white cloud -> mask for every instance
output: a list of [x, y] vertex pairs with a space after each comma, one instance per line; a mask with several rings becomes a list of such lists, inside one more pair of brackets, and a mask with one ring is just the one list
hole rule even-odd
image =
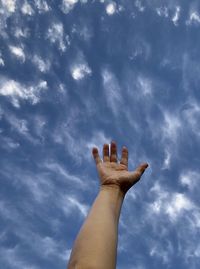
[[[33, 232], [30, 226], [24, 227], [21, 222], [20, 224], [22, 225], [17, 227], [16, 235], [20, 238], [20, 240], [25, 243], [27, 247], [31, 249], [31, 253], [33, 253], [39, 257], [49, 260], [49, 258], [53, 256], [53, 260], [58, 259], [60, 263], [61, 259], [63, 263], [63, 265], [66, 264], [66, 259], [68, 259], [70, 251], [70, 250], [65, 248], [67, 247], [63, 245], [63, 241], [54, 238], [46, 235], [44, 232], [44, 234], [38, 233], [35, 231]], [[33, 260], [30, 265], [28, 264], [24, 261], [24, 257], [22, 256], [23, 248], [21, 244], [19, 244], [14, 248], [14, 252], [18, 255], [15, 255], [17, 259], [23, 261], [21, 264], [21, 267], [15, 267], [18, 268], [25, 268], [32, 269], [39, 268], [35, 266]], [[8, 255], [7, 259], [10, 256]], [[14, 258], [12, 261], [15, 260]]]
[[106, 136], [104, 132], [102, 131], [95, 131], [92, 136], [90, 141], [86, 143], [86, 147], [91, 151], [93, 147], [98, 147], [100, 150], [100, 146], [101, 148], [103, 144], [108, 143], [106, 144], [111, 143], [111, 138]]
[[50, 9], [50, 8], [45, 0], [35, 0], [35, 5], [37, 8], [39, 12], [40, 13], [44, 13], [49, 11]]
[[[72, 27], [71, 33], [76, 34], [78, 34], [80, 38], [87, 42], [89, 42], [90, 41], [92, 36], [93, 36], [93, 29], [90, 24], [85, 23], [87, 22], [83, 22], [79, 25], [75, 25], [75, 23]], [[67, 35], [68, 40], [67, 41], [68, 45], [70, 45], [70, 41], [68, 36]]]
[[180, 182], [183, 186], [187, 186], [190, 190], [194, 190], [194, 189], [199, 186], [198, 185], [200, 181], [200, 173], [196, 171], [186, 170], [185, 170], [181, 172], [179, 179]]
[[15, 13], [17, 9], [17, 1], [15, 0], [1, 0], [0, 3], [0, 36], [4, 38], [5, 39], [9, 39], [10, 36], [9, 36], [8, 32], [7, 19]]
[[140, 77], [139, 75], [137, 79], [138, 89], [140, 93], [142, 93], [143, 96], [148, 96], [152, 94], [152, 84], [151, 80], [146, 77], [140, 75]]
[[66, 49], [66, 45], [64, 41], [64, 31], [63, 24], [61, 23], [53, 23], [49, 29], [48, 29], [47, 33], [47, 37], [50, 41], [52, 43], [57, 43], [59, 47], [59, 48], [63, 53]]
[[87, 3], [87, 0], [63, 0], [62, 2], [61, 9], [65, 14], [69, 13], [74, 7], [78, 2], [80, 2], [84, 4], [85, 3]]
[[162, 129], [163, 135], [163, 137], [170, 139], [170, 141], [175, 142], [178, 136], [178, 133], [181, 127], [182, 127], [182, 123], [179, 118], [175, 113], [173, 114], [167, 111], [163, 111], [164, 117], [164, 125]]
[[169, 149], [165, 149], [165, 157], [163, 162], [162, 169], [169, 169], [170, 168], [171, 158], [172, 155], [170, 150]]
[[[14, 178], [15, 183], [29, 193], [29, 200], [33, 205], [34, 206], [39, 206], [37, 205], [41, 203], [41, 204], [48, 203], [49, 199], [51, 199], [56, 196], [56, 190], [54, 185], [50, 177], [46, 174], [37, 170], [33, 171], [27, 170], [16, 166], [11, 163], [8, 164], [8, 165], [4, 167], [3, 172], [11, 181], [13, 177], [12, 174], [14, 170], [15, 172], [15, 180]], [[23, 134], [25, 133], [24, 138], [31, 139], [33, 139], [31, 135], [30, 135], [28, 131], [18, 130], [24, 133]], [[17, 124], [15, 124], [19, 130], [20, 126], [16, 125], [20, 122], [20, 120], [18, 120]], [[13, 125], [14, 127], [14, 123], [12, 123]]]
[[[46, 258], [50, 258], [48, 257], [53, 256], [60, 260], [61, 258], [66, 264], [66, 259], [70, 258], [69, 257], [70, 250], [63, 247], [63, 243], [57, 240], [56, 240], [52, 237], [46, 236], [42, 237], [41, 235], [37, 234], [34, 233], [30, 231], [26, 236], [28, 236], [28, 234], [31, 238], [35, 238], [34, 242], [30, 242], [33, 246], [34, 251], [40, 255], [41, 255], [42, 252], [42, 256], [43, 254]], [[23, 241], [23, 237], [27, 242], [26, 237], [25, 239], [23, 235], [22, 238]]]
[[16, 8], [16, 0], [1, 0], [1, 2], [4, 8], [6, 8], [8, 12], [13, 13], [15, 12]]
[[116, 7], [117, 7], [115, 2], [111, 2], [107, 4], [106, 7], [106, 13], [109, 15], [114, 15], [112, 14], [116, 13]]
[[79, 64], [79, 63], [77, 64], [73, 64], [71, 67], [71, 74], [74, 80], [81, 80], [86, 77], [86, 76], [91, 75], [92, 72], [87, 63], [83, 63]]
[[34, 11], [31, 6], [27, 1], [25, 1], [21, 8], [22, 13], [26, 15], [30, 15], [30, 16], [34, 14]]
[[0, 66], [5, 66], [5, 65], [4, 61], [1, 57], [0, 55]]
[[190, 218], [190, 223], [192, 227], [192, 229], [194, 232], [197, 228], [197, 232], [200, 228], [200, 210], [198, 207], [198, 209], [192, 212], [193, 213], [192, 216], [193, 214], [193, 219]]
[[111, 137], [106, 135], [103, 131], [99, 130], [93, 132], [91, 138], [86, 142], [85, 143], [85, 154], [89, 162], [90, 159], [91, 161], [92, 156], [91, 152], [93, 147], [97, 147], [99, 149], [99, 153], [101, 156], [102, 148], [103, 144], [108, 143], [106, 144], [110, 144], [112, 138]]
[[0, 82], [0, 95], [7, 96], [11, 101], [14, 106], [18, 108], [20, 107], [19, 101], [22, 100], [28, 100], [33, 104], [35, 104], [39, 102], [40, 100], [40, 95], [42, 90], [47, 89], [47, 82], [45, 81], [40, 81], [38, 84], [29, 86], [30, 87], [26, 87], [20, 83], [14, 80], [6, 79], [1, 79]]
[[26, 57], [25, 58], [25, 54], [22, 48], [20, 47], [13, 46], [9, 46], [9, 48], [12, 54], [13, 54], [18, 58], [24, 62]]
[[137, 7], [140, 12], [144, 12], [145, 8], [142, 4], [143, 3], [139, 0], [136, 0], [135, 3], [136, 8]]
[[180, 13], [181, 9], [180, 6], [176, 6], [176, 10], [174, 16], [172, 17], [172, 21], [176, 27], [178, 25], [178, 21], [180, 17]]
[[45, 117], [39, 114], [33, 114], [29, 119], [29, 123], [31, 120], [31, 130], [32, 128], [31, 132], [36, 136], [37, 136], [39, 142], [40, 141], [42, 143], [44, 142], [46, 137], [45, 136], [46, 133], [45, 132], [47, 129], [47, 121]]
[[[107, 137], [103, 131], [96, 131], [91, 134], [89, 138], [87, 137], [80, 137], [77, 125], [78, 125], [82, 118], [85, 113], [84, 111], [82, 116], [82, 114], [80, 110], [74, 107], [67, 113], [67, 114], [65, 123], [59, 124], [52, 134], [54, 142], [62, 145], [70, 156], [70, 158], [78, 164], [82, 163], [86, 161], [91, 163], [93, 162], [92, 157], [91, 148], [94, 146], [102, 147], [102, 143], [108, 143], [112, 140], [108, 137]], [[79, 143], [76, 143], [78, 139]], [[93, 184], [93, 182], [89, 185]]]
[[8, 137], [4, 137], [0, 136], [1, 138], [2, 143], [1, 144], [0, 146], [5, 149], [5, 150], [10, 151], [17, 149], [20, 145], [19, 143], [14, 141], [12, 138]]
[[72, 76], [74, 80], [81, 80], [88, 76], [92, 74], [92, 71], [84, 57], [83, 53], [80, 51], [79, 51], [76, 56], [76, 57], [73, 62], [72, 62], [70, 66], [70, 70], [71, 76]]
[[87, 0], [62, 0], [61, 11], [62, 9], [63, 13], [68, 14], [74, 7], [78, 2], [81, 2], [82, 4], [87, 3]]
[[[9, 268], [22, 269], [22, 268], [33, 269], [39, 269], [39, 267], [35, 266], [24, 260], [24, 259], [20, 253], [20, 247], [21, 246], [17, 245], [13, 247], [3, 247], [3, 245], [0, 249], [1, 254], [2, 262], [9, 266]], [[13, 262], [14, 260], [14, 264], [13, 266]]]
[[16, 220], [16, 222], [19, 218], [19, 213], [15, 207], [14, 207], [9, 203], [3, 200], [0, 200], [0, 212], [2, 217], [7, 220], [11, 221]]
[[56, 172], [54, 173], [59, 174], [59, 178], [62, 180], [61, 176], [62, 177], [64, 177], [64, 179], [63, 181], [71, 182], [72, 183], [77, 187], [83, 189], [87, 188], [85, 179], [82, 179], [81, 181], [80, 177], [74, 175], [70, 173], [61, 165], [54, 160], [50, 160], [41, 165], [44, 167], [50, 170], [51, 171]]
[[[136, 58], [140, 58], [144, 61], [148, 60], [150, 55], [151, 55], [151, 47], [150, 43], [148, 43], [144, 38], [136, 37], [138, 36], [134, 37], [128, 46], [128, 51], [130, 51], [129, 54], [130, 60], [135, 60]], [[130, 71], [129, 73], [131, 73]], [[144, 76], [143, 74], [142, 76]]]
[[70, 256], [72, 250], [70, 249], [65, 250], [63, 253], [60, 253], [61, 258], [66, 262], [69, 260]]
[[[23, 255], [24, 251], [24, 244], [26, 245], [27, 249], [29, 249], [34, 256], [40, 257], [44, 260], [50, 260], [53, 256], [54, 262], [56, 259], [60, 262], [58, 263], [62, 262], [64, 267], [69, 257], [71, 251], [70, 249], [66, 249], [65, 240], [54, 238], [49, 236], [45, 233], [37, 232], [37, 228], [32, 231], [32, 226], [23, 215], [24, 209], [29, 215], [33, 210], [37, 215], [41, 213], [41, 217], [45, 217], [43, 216], [44, 210], [38, 210], [37, 204], [34, 204], [32, 200], [29, 201], [28, 208], [25, 210], [26, 205], [22, 203], [24, 202], [22, 198], [21, 203], [20, 201], [21, 208], [17, 208], [9, 202], [0, 201], [0, 211], [1, 215], [4, 219], [9, 220], [11, 225], [14, 223], [15, 229], [13, 233], [17, 235], [17, 242], [12, 247], [8, 246], [1, 246], [0, 251], [3, 255], [1, 260], [4, 266], [9, 266], [9, 268], [13, 268], [19, 269], [23, 268], [34, 269], [40, 269], [37, 266], [35, 261], [27, 261], [25, 256]], [[45, 221], [49, 225], [53, 223], [53, 219], [49, 218]], [[8, 230], [5, 230], [5, 238], [9, 235]], [[53, 200], [55, 202], [55, 196]], [[13, 266], [13, 260], [14, 262], [14, 268]]]
[[41, 177], [41, 176], [37, 174], [33, 175], [35, 174], [24, 173], [24, 174], [22, 177], [21, 184], [27, 188], [27, 189], [33, 197], [36, 202], [39, 203], [43, 204], [46, 199], [50, 199], [49, 198], [52, 193], [53, 187], [52, 188], [52, 183], [45, 178], [45, 176]]
[[103, 87], [104, 85], [104, 88], [105, 96], [109, 109], [110, 107], [114, 115], [118, 115], [119, 112], [123, 102], [123, 99], [121, 94], [121, 90], [118, 82], [117, 79], [114, 74], [109, 69], [105, 68], [102, 71]]
[[149, 207], [151, 210], [151, 214], [153, 213], [152, 212], [156, 214], [166, 214], [172, 222], [176, 221], [185, 211], [189, 211], [196, 208], [193, 202], [183, 193], [173, 192], [169, 192], [162, 188], [159, 184], [155, 184], [154, 187], [151, 188], [151, 192], [155, 193], [156, 198], [153, 203], [150, 204]]
[[186, 195], [181, 193], [174, 193], [171, 198], [171, 200], [166, 206], [165, 210], [166, 212], [172, 220], [176, 220], [177, 217], [184, 211], [190, 210], [194, 208], [194, 205]]
[[79, 214], [83, 217], [86, 217], [88, 213], [89, 209], [89, 206], [85, 204], [84, 203], [79, 201], [77, 197], [68, 195], [63, 195], [62, 197], [61, 195], [59, 202], [58, 200], [59, 208], [62, 208], [63, 212], [68, 216], [74, 212], [74, 210], [77, 210]]
[[159, 16], [167, 18], [169, 16], [169, 12], [167, 7], [166, 6], [162, 7], [156, 8], [156, 12]]
[[50, 68], [50, 62], [48, 60], [44, 61], [40, 56], [36, 55], [34, 55], [32, 59], [32, 60], [36, 67], [38, 67], [39, 70], [44, 73], [48, 71]]
[[27, 28], [16, 28], [14, 34], [15, 37], [20, 38], [20, 37], [27, 38], [29, 35], [29, 29]]
[[169, 240], [164, 243], [165, 244], [158, 242], [153, 242], [152, 246], [149, 253], [151, 257], [152, 256], [155, 256], [161, 259], [163, 259], [162, 260], [164, 264], [168, 264], [170, 261], [172, 254], [173, 256], [174, 249], [172, 244]]
[[29, 141], [31, 138], [29, 133], [28, 122], [24, 119], [20, 119], [18, 118], [14, 115], [7, 113], [6, 115], [5, 113], [5, 118], [10, 125], [13, 131], [17, 132], [25, 138], [27, 138]]
[[74, 197], [72, 197], [68, 196], [67, 198], [69, 202], [74, 206], [72, 207], [76, 207], [81, 213], [84, 217], [86, 217], [89, 209], [89, 206], [86, 205], [81, 202], [80, 202]]
[[190, 14], [189, 18], [186, 22], [186, 25], [197, 24], [199, 24], [200, 22], [200, 16], [197, 11], [192, 11]]
[[62, 6], [61, 7], [62, 11], [66, 14], [70, 12], [73, 8], [74, 6], [79, 0], [63, 0], [62, 2]]
[[193, 132], [195, 134], [199, 136], [200, 136], [200, 129], [199, 125], [200, 115], [200, 105], [194, 100], [190, 100], [185, 104], [186, 108], [183, 109], [182, 113], [183, 117], [187, 122], [188, 125], [189, 123], [190, 128]]
[[67, 89], [65, 84], [61, 83], [58, 85], [58, 90], [61, 94], [66, 95], [67, 93]]

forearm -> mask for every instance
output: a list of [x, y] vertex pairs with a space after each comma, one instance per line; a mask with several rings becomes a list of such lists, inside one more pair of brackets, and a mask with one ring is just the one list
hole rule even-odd
[[95, 200], [87, 218], [80, 231], [74, 244], [69, 263], [68, 269], [97, 269], [114, 269], [116, 266], [117, 242], [118, 234], [118, 225], [121, 208], [124, 196], [118, 188], [114, 188], [107, 186], [109, 187], [101, 188], [96, 199]]

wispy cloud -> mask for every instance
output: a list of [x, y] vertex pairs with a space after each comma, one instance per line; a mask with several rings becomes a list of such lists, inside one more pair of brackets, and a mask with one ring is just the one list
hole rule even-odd
[[[92, 155], [92, 147], [98, 147], [102, 157], [102, 145], [114, 139], [118, 140], [118, 149], [124, 143], [129, 149], [129, 169], [134, 169], [140, 161], [146, 161], [151, 165], [143, 176], [141, 181], [130, 190], [124, 202], [119, 228], [119, 267], [125, 269], [144, 269], [153, 267], [162, 268], [171, 267], [195, 269], [199, 267], [200, 252], [199, 241], [200, 218], [199, 197], [199, 175], [198, 160], [200, 129], [200, 106], [199, 99], [200, 71], [198, 41], [198, 33], [200, 22], [199, 4], [196, 0], [190, 3], [186, 1], [154, 1], [138, 0], [122, 2], [110, 1], [60, 0], [57, 6], [52, 1], [42, 0], [28, 1], [2, 0], [0, 6], [0, 36], [2, 44], [0, 54], [0, 67], [2, 74], [0, 78], [0, 134], [1, 146], [0, 176], [2, 185], [0, 198], [0, 214], [5, 227], [0, 236], [1, 268], [38, 269], [42, 267], [63, 268], [68, 260], [75, 235], [88, 213], [98, 185], [95, 165]], [[131, 251], [134, 245], [134, 256]]]
[[40, 81], [39, 83], [29, 86], [22, 85], [20, 82], [11, 79], [1, 78], [0, 81], [0, 95], [2, 95], [9, 98], [14, 107], [20, 108], [20, 101], [23, 100], [27, 100], [34, 104], [38, 103], [40, 99], [40, 95], [42, 91], [47, 89], [47, 82], [45, 81]]
[[37, 55], [34, 55], [32, 59], [32, 60], [36, 67], [38, 67], [39, 70], [44, 73], [48, 71], [50, 68], [50, 62], [47, 60], [41, 59], [43, 58]]
[[81, 2], [82, 4], [87, 3], [87, 0], [62, 0], [61, 10], [66, 14], [70, 12], [78, 2]]
[[153, 243], [152, 241], [152, 246], [149, 253], [151, 255], [149, 256], [154, 256], [162, 260], [162, 261], [165, 265], [170, 263], [171, 258], [174, 252], [174, 249], [172, 243], [169, 241], [162, 243], [154, 241]]
[[5, 66], [5, 63], [2, 57], [1, 52], [0, 54], [0, 66]]
[[172, 16], [172, 21], [176, 27], [178, 24], [178, 22], [180, 18], [181, 9], [180, 6], [176, 6], [175, 12], [173, 18]]
[[135, 3], [136, 8], [141, 12], [143, 12], [145, 10], [145, 6], [141, 3], [143, 2], [139, 0], [136, 0]]
[[174, 26], [178, 26], [181, 14], [181, 7], [175, 3], [172, 5], [170, 3], [157, 7], [155, 7], [155, 10], [158, 16], [165, 18], [171, 21], [174, 25]]
[[16, 58], [20, 59], [23, 63], [24, 62], [26, 58], [25, 54], [22, 48], [20, 47], [13, 46], [9, 46], [9, 48], [12, 54], [16, 56]]
[[86, 188], [87, 188], [87, 183], [86, 185], [85, 179], [81, 179], [80, 176], [76, 175], [74, 175], [68, 172], [67, 169], [60, 164], [54, 160], [49, 160], [49, 161], [42, 164], [41, 168], [46, 168], [50, 171], [55, 172], [58, 176], [58, 178], [64, 182], [73, 184], [75, 188], [81, 188], [82, 190]]
[[34, 11], [31, 5], [26, 1], [25, 0], [21, 8], [21, 12], [25, 15], [29, 15], [30, 16], [34, 14]]
[[178, 136], [178, 132], [182, 126], [181, 120], [180, 120], [179, 116], [174, 113], [173, 114], [167, 111], [164, 111], [164, 123], [162, 133], [163, 131], [163, 135], [167, 140], [168, 138], [171, 142], [175, 142]]
[[104, 89], [105, 98], [108, 106], [116, 117], [118, 115], [120, 110], [123, 103], [123, 99], [121, 93], [121, 89], [117, 79], [113, 72], [109, 69], [108, 68], [104, 68], [102, 71], [102, 78]]
[[171, 162], [172, 154], [171, 148], [165, 148], [164, 152], [165, 150], [165, 155], [162, 167], [162, 169], [169, 169], [170, 167]]
[[16, 0], [3, 0], [1, 1], [4, 8], [6, 8], [8, 12], [13, 13], [15, 12], [16, 8]]
[[10, 267], [8, 268], [20, 269], [24, 268], [35, 269], [39, 269], [39, 267], [32, 264], [25, 260], [20, 253], [19, 246], [16, 246], [12, 248], [1, 247], [0, 249], [2, 256], [2, 263], [4, 260], [5, 265]]
[[0, 136], [2, 143], [0, 146], [4, 149], [9, 152], [18, 148], [19, 146], [20, 148], [20, 143], [15, 141], [11, 138], [9, 137], [5, 137], [1, 135]]
[[[63, 52], [65, 51], [67, 47], [67, 42], [65, 41], [68, 40], [64, 33], [64, 28], [62, 23], [60, 22], [55, 22], [51, 24], [51, 25], [48, 29], [46, 38], [49, 39], [52, 44], [54, 44], [58, 45], [58, 48]], [[66, 40], [65, 39], [66, 38]]]
[[200, 16], [198, 12], [199, 11], [194, 10], [196, 11], [191, 11], [190, 16], [189, 14], [189, 18], [186, 22], [186, 25], [190, 25], [194, 24], [195, 25], [199, 25], [200, 23]]
[[168, 12], [169, 12], [167, 7], [165, 5], [164, 7], [160, 7], [156, 8], [156, 12], [159, 16], [163, 17], [167, 17], [166, 18], [170, 15], [169, 14]]
[[81, 118], [80, 115], [80, 111], [76, 108], [72, 109], [68, 116], [68, 118], [65, 123], [60, 126], [60, 125], [57, 127], [52, 135], [54, 142], [63, 145], [67, 152], [70, 156], [77, 164], [81, 164], [83, 162], [87, 161], [91, 161], [92, 158], [91, 153], [91, 149], [94, 145], [99, 147], [104, 143], [108, 143], [111, 139], [108, 137], [106, 135], [102, 130], [96, 131], [95, 131], [91, 134], [89, 138], [82, 136], [81, 138], [78, 134], [78, 122], [79, 124]]
[[62, 3], [61, 10], [65, 13], [67, 14], [68, 13], [72, 10], [74, 6], [79, 0], [63, 0]]
[[69, 195], [63, 195], [59, 201], [59, 205], [60, 207], [66, 215], [67, 216], [74, 213], [74, 210], [77, 210], [78, 214], [79, 212], [81, 217], [86, 217], [88, 213], [89, 209], [89, 206], [85, 204], [84, 203], [79, 201], [78, 197], [73, 196]]
[[44, 13], [49, 11], [50, 9], [50, 7], [45, 0], [34, 0], [36, 8], [38, 9], [39, 13]]
[[188, 211], [188, 212], [196, 207], [195, 205], [186, 194], [182, 193], [175, 192], [171, 192], [171, 193], [167, 191], [158, 184], [155, 184], [151, 191], [156, 194], [157, 197], [155, 201], [150, 204], [149, 207], [151, 208], [151, 212], [154, 212], [154, 214], [166, 214], [169, 218], [169, 220], [173, 222], [177, 220], [178, 218], [182, 216], [183, 213]]
[[30, 31], [28, 27], [24, 27], [20, 28], [21, 27], [17, 27], [15, 28], [13, 33], [16, 38], [28, 38], [30, 35]]
[[[90, 24], [92, 23], [90, 23], [85, 19], [83, 20], [80, 21], [82, 22], [77, 22], [79, 23], [73, 25], [71, 32], [72, 35], [76, 35], [81, 39], [87, 42], [89, 42], [91, 39], [94, 33], [93, 32], [93, 25]], [[68, 40], [68, 44], [70, 44], [70, 40]]]
[[182, 112], [182, 116], [184, 120], [185, 120], [189, 128], [190, 125], [190, 130], [193, 131], [194, 134], [198, 136], [200, 135], [200, 130], [198, 122], [199, 122], [200, 114], [200, 104], [195, 100], [189, 100], [189, 98], [187, 102], [183, 107]]
[[184, 186], [187, 186], [189, 190], [195, 190], [195, 189], [198, 185], [200, 181], [200, 173], [198, 171], [188, 170], [186, 169], [182, 171], [179, 177], [179, 179], [180, 183]]

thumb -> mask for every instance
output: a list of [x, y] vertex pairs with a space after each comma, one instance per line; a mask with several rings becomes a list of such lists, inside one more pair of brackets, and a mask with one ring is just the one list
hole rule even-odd
[[149, 163], [144, 163], [140, 164], [136, 169], [136, 172], [140, 173], [142, 175], [145, 171], [149, 165], [147, 164]]
[[135, 170], [136, 171], [131, 172], [131, 176], [133, 180], [138, 181], [141, 177], [142, 175], [145, 171], [149, 165], [147, 163], [143, 163], [139, 165]]

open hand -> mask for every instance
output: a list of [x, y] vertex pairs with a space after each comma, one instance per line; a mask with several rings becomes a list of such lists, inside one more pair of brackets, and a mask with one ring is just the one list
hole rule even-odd
[[121, 191], [125, 194], [135, 183], [139, 181], [141, 177], [148, 165], [147, 163], [144, 163], [138, 166], [135, 171], [130, 172], [129, 170], [128, 172], [128, 149], [125, 147], [122, 148], [121, 160], [118, 163], [117, 152], [117, 146], [115, 142], [111, 142], [110, 153], [109, 150], [109, 145], [104, 143], [103, 148], [103, 160], [102, 160], [99, 155], [98, 150], [95, 146], [92, 150], [93, 156], [96, 163], [97, 169], [99, 175], [100, 181], [101, 186], [104, 186], [119, 187]]

